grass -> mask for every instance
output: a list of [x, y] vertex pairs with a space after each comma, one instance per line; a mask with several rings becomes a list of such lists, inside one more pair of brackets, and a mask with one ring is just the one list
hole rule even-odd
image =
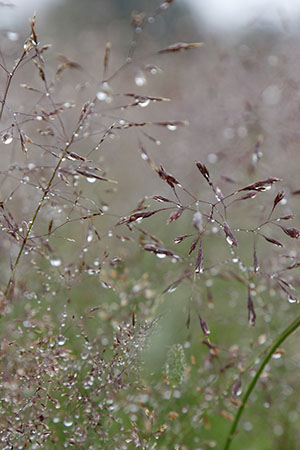
[[[181, 53], [202, 51], [202, 42], [177, 43], [153, 49], [143, 56], [136, 56], [135, 38], [173, 2], [168, 0], [147, 15], [133, 14], [133, 39], [126, 59], [114, 70], [110, 69], [111, 46], [108, 42], [103, 49], [103, 78], [89, 72], [77, 62], [61, 56], [56, 71], [46, 57], [50, 47], [41, 44], [37, 35], [35, 16], [30, 22], [30, 34], [16, 64], [8, 59], [2, 66], [3, 85], [1, 115], [1, 133], [6, 165], [1, 172], [1, 228], [3, 255], [1, 262], [3, 272], [1, 296], [1, 370], [0, 437], [4, 449], [20, 448], [145, 449], [197, 449], [222, 448], [297, 449], [299, 408], [294, 392], [297, 382], [297, 332], [300, 319], [294, 319], [298, 302], [298, 252], [295, 244], [299, 236], [289, 204], [293, 203], [297, 215], [297, 192], [265, 166], [253, 166], [251, 172], [241, 169], [236, 175], [229, 163], [226, 174], [216, 162], [188, 161], [173, 168], [157, 149], [160, 135], [182, 133], [187, 124], [185, 118], [164, 117], [165, 96], [147, 91], [146, 79], [161, 73], [157, 64], [168, 55], [179, 58]], [[128, 133], [140, 162], [135, 164], [133, 154], [125, 172], [116, 154], [107, 156], [108, 151], [125, 152]], [[70, 102], [69, 93], [74, 70], [80, 72], [82, 81], [72, 92], [78, 96], [78, 100]], [[161, 108], [163, 119], [143, 113], [153, 105]], [[251, 158], [252, 162], [263, 142], [259, 136]], [[32, 80], [33, 85], [15, 83], [16, 77]], [[134, 93], [126, 71], [135, 79]], [[131, 188], [134, 192], [127, 202], [122, 201]]]

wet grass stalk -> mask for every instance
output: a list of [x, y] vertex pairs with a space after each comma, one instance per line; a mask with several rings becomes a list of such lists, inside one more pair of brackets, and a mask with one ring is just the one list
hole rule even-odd
[[255, 375], [249, 385], [242, 399], [242, 404], [238, 409], [236, 413], [226, 441], [224, 446], [224, 450], [228, 450], [231, 446], [232, 442], [236, 435], [239, 422], [246, 406], [249, 398], [257, 383], [265, 367], [271, 358], [274, 353], [279, 347], [300, 325], [300, 315], [294, 321], [275, 338], [269, 349], [263, 359]]

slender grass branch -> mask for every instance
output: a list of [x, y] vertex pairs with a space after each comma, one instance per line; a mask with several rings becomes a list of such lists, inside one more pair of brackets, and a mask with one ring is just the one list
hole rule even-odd
[[235, 436], [238, 424], [248, 400], [259, 379], [260, 376], [266, 365], [269, 361], [273, 354], [276, 350], [300, 325], [300, 315], [295, 320], [274, 339], [259, 367], [255, 375], [249, 385], [242, 399], [242, 403], [237, 411], [231, 428], [225, 444], [224, 446], [224, 450], [228, 450], [230, 448], [232, 441]]
[[4, 296], [7, 297], [13, 282], [18, 264], [23, 253], [32, 229], [36, 220], [40, 210], [49, 192], [52, 185], [54, 179], [62, 163], [69, 148], [72, 144], [80, 128], [88, 115], [87, 109], [82, 115], [77, 125], [75, 130], [72, 134], [70, 141], [67, 142], [56, 165], [48, 182], [44, 190], [41, 200], [40, 200], [31, 220], [30, 220], [28, 228], [23, 240], [14, 264], [12, 270], [11, 275], [8, 281], [6, 288], [4, 292]]

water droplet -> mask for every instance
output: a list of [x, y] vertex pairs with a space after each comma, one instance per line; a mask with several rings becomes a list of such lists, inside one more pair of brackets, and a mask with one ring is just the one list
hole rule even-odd
[[138, 102], [138, 106], [142, 107], [146, 107], [150, 104], [150, 100], [148, 99], [140, 99]]
[[147, 82], [146, 78], [143, 72], [139, 70], [139, 71], [136, 72], [135, 80], [135, 84], [140, 87], [144, 86]]
[[168, 293], [172, 293], [176, 291], [177, 287], [176, 286], [172, 286], [168, 288], [170, 289], [167, 290]]
[[272, 358], [275, 359], [280, 359], [282, 355], [280, 355], [282, 354], [278, 352], [276, 353], [277, 352], [273, 353]]
[[66, 337], [62, 335], [59, 335], [57, 338], [57, 342], [59, 346], [63, 346], [64, 345], [66, 341]]
[[6, 133], [2, 135], [2, 142], [7, 145], [11, 143], [13, 141], [13, 137], [11, 133]]
[[157, 258], [162, 259], [163, 259], [167, 256], [166, 255], [165, 253], [158, 253], [156, 254]]
[[169, 8], [170, 4], [170, 3], [166, 1], [164, 2], [160, 5], [160, 9], [163, 10], [167, 10]]
[[62, 263], [61, 259], [58, 258], [50, 260], [50, 262], [51, 266], [55, 267], [59, 267]]
[[7, 34], [8, 39], [15, 42], [16, 41], [17, 41], [19, 37], [18, 33], [10, 31], [8, 31]]
[[93, 275], [97, 273], [97, 271], [93, 269], [88, 269], [87, 271], [88, 275], [92, 276]]
[[70, 427], [74, 424], [73, 423], [72, 419], [68, 418], [65, 418], [63, 422], [63, 423], [66, 427]]
[[240, 396], [242, 393], [242, 388], [238, 389], [238, 390], [235, 394], [236, 396]]
[[91, 229], [88, 229], [87, 238], [87, 242], [90, 243], [93, 239], [93, 233]]
[[108, 83], [106, 82], [104, 82], [101, 87], [101, 89], [96, 95], [96, 96], [100, 101], [104, 101], [107, 103], [111, 103], [113, 99], [112, 97], [113, 93], [112, 89]]
[[168, 130], [171, 131], [175, 131], [177, 128], [177, 126], [173, 124], [168, 124], [167, 127]]
[[292, 304], [296, 303], [297, 302], [297, 298], [293, 296], [288, 296], [288, 302]]
[[194, 215], [192, 221], [192, 223], [196, 229], [200, 232], [202, 231], [203, 227], [203, 222], [202, 215], [200, 211], [197, 211]]
[[233, 245], [233, 243], [232, 239], [228, 236], [226, 238], [227, 243], [231, 246]]
[[93, 184], [91, 183], [95, 183], [96, 179], [97, 178], [91, 177], [87, 177], [86, 179], [89, 183]]
[[213, 164], [217, 162], [218, 160], [218, 156], [214, 153], [210, 153], [209, 155], [208, 153], [207, 159], [210, 164]]

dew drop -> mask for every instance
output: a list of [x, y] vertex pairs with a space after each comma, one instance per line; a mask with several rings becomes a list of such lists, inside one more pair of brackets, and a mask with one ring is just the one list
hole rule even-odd
[[57, 258], [58, 259], [54, 259], [50, 260], [50, 262], [51, 266], [55, 267], [59, 267], [62, 263], [61, 259]]
[[167, 291], [168, 293], [172, 293], [176, 291], [177, 287], [171, 286]]
[[160, 5], [160, 9], [163, 10], [167, 10], [169, 8], [170, 4], [170, 3], [166, 1], [164, 2]]
[[74, 424], [73, 423], [72, 419], [68, 418], [65, 418], [63, 422], [63, 423], [66, 427], [70, 427]]
[[96, 179], [97, 178], [91, 177], [87, 177], [86, 179], [89, 183], [93, 184], [91, 183], [95, 183]]
[[146, 161], [149, 160], [148, 154], [147, 156], [145, 153], [141, 153], [141, 158]]
[[138, 106], [142, 107], [146, 107], [150, 104], [150, 100], [148, 99], [140, 99], [138, 102]]
[[135, 78], [135, 84], [140, 87], [144, 86], [147, 82], [146, 78], [143, 72], [139, 70], [140, 71], [137, 71]]
[[227, 243], [231, 246], [233, 245], [233, 243], [232, 239], [228, 236], [226, 238]]
[[9, 40], [14, 42], [18, 40], [19, 37], [18, 33], [12, 31], [8, 31], [7, 34], [7, 36]]
[[237, 393], [236, 391], [236, 396], [240, 396], [242, 393], [242, 388], [241, 388], [239, 389], [238, 389]]
[[168, 130], [171, 131], [175, 131], [177, 128], [177, 126], [172, 124], [168, 124], [167, 127]]
[[167, 256], [166, 255], [165, 253], [158, 253], [156, 254], [157, 258], [162, 259], [163, 259]]
[[91, 229], [89, 229], [87, 235], [87, 242], [90, 243], [93, 239], [93, 233]]
[[104, 101], [107, 103], [111, 103], [113, 99], [112, 96], [113, 92], [111, 87], [110, 86], [107, 82], [104, 82], [101, 87], [100, 91], [96, 94], [96, 96], [100, 101]]
[[59, 346], [63, 346], [64, 345], [66, 341], [66, 337], [62, 335], [59, 335], [57, 338], [57, 342]]
[[2, 142], [7, 145], [11, 143], [13, 141], [13, 137], [11, 133], [6, 133], [2, 135]]
[[215, 164], [218, 160], [218, 156], [214, 153], [210, 153], [209, 155], [208, 153], [207, 159], [210, 164]]

